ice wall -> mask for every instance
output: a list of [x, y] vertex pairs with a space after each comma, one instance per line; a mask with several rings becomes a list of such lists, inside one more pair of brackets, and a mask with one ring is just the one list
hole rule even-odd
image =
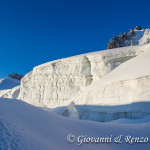
[[139, 48], [146, 50], [145, 51], [145, 52], [136, 57], [125, 62], [119, 66], [111, 72], [105, 76], [81, 91], [73, 98], [74, 102], [79, 105], [85, 104], [92, 105], [120, 105], [129, 104], [135, 102], [150, 102], [150, 66], [149, 68], [150, 60], [150, 43]]
[[83, 120], [89, 120], [102, 122], [106, 122], [119, 119], [122, 118], [132, 119], [133, 120], [142, 118], [146, 116], [150, 115], [150, 102], [133, 102], [133, 103], [121, 105], [122, 104], [114, 105], [103, 105], [105, 104], [97, 105], [99, 104], [95, 105], [76, 105], [76, 107], [78, 111], [79, 118]]
[[140, 48], [143, 46], [132, 46], [134, 47], [129, 47], [114, 49], [111, 51], [108, 50], [91, 53], [81, 55], [67, 58], [54, 61], [43, 64], [36, 67], [24, 77], [21, 81], [21, 85], [20, 94], [19, 98], [25, 101], [34, 105], [51, 107], [55, 107], [60, 106], [76, 95], [79, 91], [83, 89], [92, 83], [96, 82], [96, 81], [109, 73], [121, 64], [126, 61], [138, 55], [145, 50]]

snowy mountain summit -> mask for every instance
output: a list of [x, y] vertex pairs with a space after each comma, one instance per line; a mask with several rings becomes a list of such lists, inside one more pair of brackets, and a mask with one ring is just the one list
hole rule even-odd
[[119, 48], [120, 47], [130, 46], [137, 45], [146, 44], [150, 42], [150, 31], [149, 27], [148, 29], [143, 29], [139, 26], [137, 26], [133, 29], [135, 30], [130, 29], [130, 32], [126, 33], [128, 32], [124, 32], [124, 34], [120, 33], [118, 37], [117, 36], [113, 36], [112, 40], [111, 38], [108, 44], [107, 49]]

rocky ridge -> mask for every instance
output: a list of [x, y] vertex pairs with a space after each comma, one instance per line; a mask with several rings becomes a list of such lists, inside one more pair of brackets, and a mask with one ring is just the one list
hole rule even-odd
[[[109, 40], [109, 42], [107, 48], [108, 49], [112, 49], [122, 47], [131, 46], [135, 45], [146, 44], [150, 42], [150, 38], [149, 31], [150, 29], [145, 29], [145, 30], [140, 27], [141, 26], [137, 26], [133, 29], [135, 30], [130, 29], [130, 32], [126, 33], [128, 32], [124, 32], [124, 34], [120, 33], [119, 36], [113, 36], [113, 38]], [[139, 41], [142, 40], [143, 37], [148, 37], [143, 41]]]

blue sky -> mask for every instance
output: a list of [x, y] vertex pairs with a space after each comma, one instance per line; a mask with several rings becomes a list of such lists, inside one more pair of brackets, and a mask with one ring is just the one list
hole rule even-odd
[[14, 72], [24, 74], [32, 70], [32, 68], [40, 64], [53, 60], [71, 56], [105, 49], [110, 38], [114, 35], [119, 35], [119, 33], [127, 32], [132, 28], [139, 24], [142, 28], [146, 28], [150, 27], [150, 18], [149, 20], [150, 12], [150, 1], [140, 0], [121, 1], [119, 0], [5, 0], [0, 2], [0, 78], [7, 76], [8, 73]]

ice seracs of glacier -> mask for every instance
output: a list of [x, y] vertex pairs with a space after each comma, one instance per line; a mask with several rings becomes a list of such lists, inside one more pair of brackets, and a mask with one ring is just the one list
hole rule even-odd
[[88, 86], [109, 73], [121, 64], [130, 59], [135, 57], [145, 51], [144, 45], [140, 45], [142, 46], [137, 46], [129, 47], [114, 49], [112, 51], [108, 50], [95, 52], [67, 58], [54, 61], [43, 64], [36, 67], [24, 77], [21, 81], [21, 86], [19, 98], [31, 104], [38, 106], [55, 107], [59, 106], [63, 106], [66, 101], [66, 105], [69, 104], [68, 100], [75, 96], [78, 92]]
[[62, 115], [63, 116], [72, 118], [77, 119], [79, 118], [78, 111], [77, 110], [74, 102], [71, 102], [63, 112]]
[[149, 102], [150, 100], [150, 66], [149, 68], [150, 60], [150, 44], [140, 46], [140, 49], [142, 49], [146, 51], [144, 52], [138, 56], [125, 62], [119, 66], [111, 72], [102, 78], [98, 80], [97, 81], [86, 88], [80, 91], [73, 99], [75, 99], [75, 103], [78, 104], [89, 104], [89, 105], [93, 104], [112, 105], [116, 105], [129, 104], [135, 102]]
[[79, 113], [82, 119], [94, 120], [99, 121], [109, 121], [121, 118], [125, 118], [134, 119], [141, 118], [145, 116], [150, 114], [150, 66], [149, 68], [150, 60], [150, 43], [139, 48], [145, 49], [145, 52], [136, 57], [125, 62], [119, 66], [111, 72], [86, 88], [78, 92], [78, 94], [71, 99], [77, 105], [82, 105], [79, 108]]

